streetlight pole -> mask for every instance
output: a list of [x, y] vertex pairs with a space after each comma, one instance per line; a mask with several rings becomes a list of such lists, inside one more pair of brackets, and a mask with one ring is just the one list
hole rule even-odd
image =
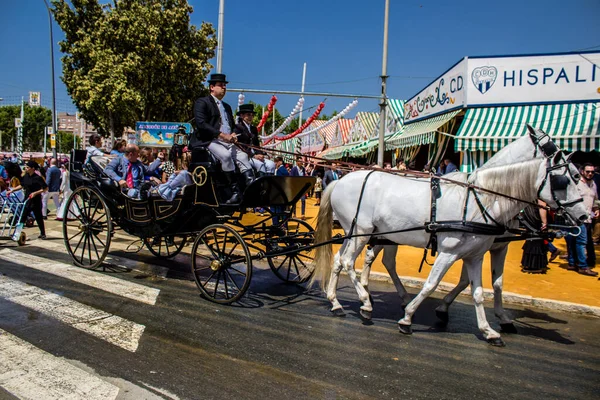
[[[53, 38], [52, 17], [50, 7], [47, 1], [48, 0], [44, 0], [47, 9], [49, 21], [50, 33], [50, 39], [51, 61], [52, 89], [52, 118], [53, 134], [55, 135], [57, 134], [56, 117], [56, 110], [55, 97], [56, 99], [55, 90], [55, 82], [54, 59], [54, 45]], [[53, 147], [53, 158], [57, 158], [57, 154], [56, 147]]]
[[378, 166], [383, 167], [385, 144], [386, 114], [387, 99], [386, 92], [387, 68], [388, 31], [389, 9], [389, 0], [386, 0], [385, 7], [384, 32], [383, 49], [382, 72], [381, 78], [382, 80], [382, 88], [380, 108], [379, 130], [378, 161]]

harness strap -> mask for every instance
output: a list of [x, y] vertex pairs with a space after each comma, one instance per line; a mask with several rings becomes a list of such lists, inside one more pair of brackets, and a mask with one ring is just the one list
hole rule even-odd
[[367, 181], [371, 175], [371, 174], [375, 172], [376, 171], [371, 171], [366, 175], [362, 185], [358, 203], [356, 213], [354, 218], [352, 221], [351, 227], [348, 236], [352, 236], [357, 220], [359, 213]]

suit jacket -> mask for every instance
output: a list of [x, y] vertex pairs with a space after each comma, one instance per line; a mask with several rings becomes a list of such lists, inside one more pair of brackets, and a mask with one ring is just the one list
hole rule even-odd
[[276, 169], [275, 174], [277, 176], [289, 176], [289, 173], [285, 165], [281, 165], [280, 167]]
[[[126, 180], [127, 171], [130, 163], [128, 159], [124, 157], [116, 157], [110, 161], [104, 170], [104, 173], [117, 182], [121, 180]], [[132, 165], [133, 184], [133, 188], [139, 188], [144, 180], [144, 175], [157, 170], [160, 165], [161, 161], [157, 159], [149, 166], [145, 166], [139, 159]]]
[[[328, 184], [334, 181], [334, 177], [332, 169], [328, 169], [325, 173], [322, 181], [323, 190], [325, 190]], [[336, 169], [337, 179], [340, 179], [342, 175], [340, 171]]]
[[61, 185], [61, 172], [58, 167], [54, 165], [47, 169], [46, 176], [46, 182], [48, 186], [50, 192], [59, 192]]
[[[197, 99], [194, 105], [194, 131], [190, 139], [190, 145], [191, 149], [201, 146], [205, 146], [219, 136], [222, 122], [220, 113], [217, 105], [211, 94], [207, 96]], [[231, 128], [231, 132], [233, 132], [234, 120], [231, 107], [227, 103], [222, 102]]]
[[[291, 170], [290, 175], [293, 176], [306, 176], [306, 171], [304, 167], [299, 168], [298, 166], [294, 166]], [[300, 174], [300, 171], [302, 171], [302, 174]]]
[[[256, 147], [260, 147], [259, 133], [256, 127], [251, 125], [249, 130], [244, 122], [239, 122], [241, 123], [236, 124], [233, 130], [233, 132], [237, 134], [237, 140], [238, 142]], [[259, 154], [264, 154], [261, 150], [252, 150], [242, 147], [242, 148], [246, 153]]]

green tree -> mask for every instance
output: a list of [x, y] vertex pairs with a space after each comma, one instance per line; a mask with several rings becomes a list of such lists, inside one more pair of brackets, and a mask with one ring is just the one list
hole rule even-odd
[[185, 121], [190, 120], [193, 102], [196, 98], [207, 93], [203, 83], [212, 66], [207, 60], [213, 57], [217, 41], [211, 24], [205, 22], [198, 28], [190, 24], [190, 15], [193, 10], [186, 0], [114, 0], [113, 4], [100, 4], [100, 0], [52, 0], [55, 19], [65, 33], [65, 39], [59, 43], [63, 54], [63, 80], [71, 97], [85, 119], [93, 124], [102, 135], [120, 133], [125, 126], [133, 127], [136, 121]]
[[[50, 109], [43, 107], [30, 107], [27, 103], [24, 107], [23, 134], [23, 151], [41, 151], [43, 146], [44, 130], [45, 126], [51, 126], [52, 118], [52, 114]], [[11, 139], [16, 147], [17, 133], [17, 129], [14, 122], [15, 118], [20, 118], [21, 107], [17, 105], [0, 107], [0, 131], [2, 131], [2, 145], [3, 149], [10, 149]]]
[[74, 134], [70, 132], [59, 131], [56, 137], [56, 147], [58, 153], [69, 154], [73, 148], [73, 141], [75, 136], [76, 143], [76, 148], [80, 148], [81, 140], [79, 136]]

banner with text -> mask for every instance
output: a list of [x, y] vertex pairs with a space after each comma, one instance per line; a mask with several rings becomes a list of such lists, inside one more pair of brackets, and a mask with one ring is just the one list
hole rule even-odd
[[468, 87], [467, 91], [468, 105], [496, 105], [525, 104], [530, 103], [537, 104], [561, 102], [600, 101], [600, 52], [589, 53], [554, 55], [524, 56], [477, 58], [468, 58]]
[[176, 134], [182, 134], [189, 135], [191, 132], [191, 124], [178, 122], [136, 122], [136, 141], [139, 146], [160, 147], [169, 147], [173, 146]]
[[405, 109], [404, 124], [408, 123], [464, 106], [466, 95], [466, 78], [467, 62], [464, 60], [454, 66], [415, 96], [405, 103]]

